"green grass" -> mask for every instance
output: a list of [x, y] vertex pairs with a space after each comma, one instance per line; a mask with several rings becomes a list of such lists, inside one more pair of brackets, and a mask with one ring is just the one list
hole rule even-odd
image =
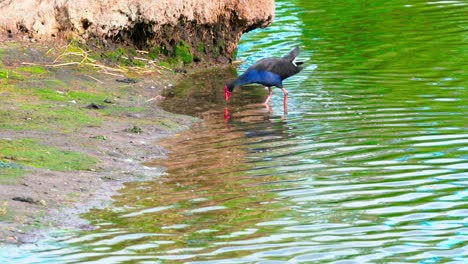
[[[15, 163], [38, 168], [42, 168], [57, 171], [88, 170], [92, 169], [96, 165], [96, 160], [93, 158], [77, 152], [71, 151], [65, 151], [52, 147], [41, 144], [36, 140], [32, 139], [12, 140], [2, 140], [0, 142], [0, 161], [5, 163], [11, 161]], [[8, 168], [12, 170], [16, 168]]]
[[0, 65], [0, 82], [2, 79], [7, 80], [23, 80], [24, 78], [23, 76], [17, 73], [16, 72], [2, 67], [1, 62]]
[[77, 101], [79, 103], [100, 103], [110, 96], [108, 96], [101, 94], [94, 93], [90, 92], [76, 91], [60, 92], [56, 90], [48, 88], [39, 88], [34, 90], [34, 94], [40, 97], [40, 99], [45, 100], [57, 101], [66, 102], [73, 100]]
[[91, 110], [80, 108], [74, 105], [68, 106], [58, 106], [47, 104], [34, 105], [22, 105], [13, 110], [6, 110], [0, 109], [0, 128], [19, 130], [34, 130], [49, 131], [51, 130], [63, 132], [69, 132], [84, 126], [93, 126], [102, 124], [102, 119], [98, 115], [94, 116], [90, 115]]
[[[7, 68], [3, 65], [2, 61], [0, 61], [0, 81], [5, 80], [23, 80], [24, 78], [25, 77], [19, 74], [15, 71], [11, 70]], [[0, 50], [0, 58], [4, 51], [1, 48]]]

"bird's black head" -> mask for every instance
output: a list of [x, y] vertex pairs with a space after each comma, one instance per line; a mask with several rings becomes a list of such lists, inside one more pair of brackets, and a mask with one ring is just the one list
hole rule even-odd
[[231, 94], [235, 87], [235, 80], [228, 82], [224, 87], [225, 96], [225, 100], [228, 101], [230, 96], [231, 96]]

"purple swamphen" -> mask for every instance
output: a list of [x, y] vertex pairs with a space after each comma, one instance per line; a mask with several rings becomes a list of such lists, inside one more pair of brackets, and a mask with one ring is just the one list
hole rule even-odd
[[281, 58], [264, 58], [258, 61], [247, 69], [245, 72], [236, 79], [229, 82], [224, 86], [225, 98], [226, 102], [230, 98], [231, 94], [236, 87], [247, 84], [255, 83], [263, 85], [269, 90], [269, 94], [264, 103], [266, 105], [270, 102], [272, 95], [272, 85], [282, 89], [284, 96], [284, 103], [287, 104], [288, 91], [283, 86], [282, 82], [283, 80], [300, 72], [303, 68], [298, 66], [304, 63], [302, 62], [295, 62], [300, 50], [297, 46], [287, 55]]

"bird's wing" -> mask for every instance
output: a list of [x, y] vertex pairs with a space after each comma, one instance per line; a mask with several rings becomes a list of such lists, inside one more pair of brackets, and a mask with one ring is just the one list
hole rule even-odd
[[249, 67], [247, 71], [251, 70], [262, 71], [267, 71], [279, 75], [281, 78], [283, 80], [299, 72], [301, 69], [293, 64], [292, 61], [281, 58], [265, 58], [260, 60], [250, 67]]

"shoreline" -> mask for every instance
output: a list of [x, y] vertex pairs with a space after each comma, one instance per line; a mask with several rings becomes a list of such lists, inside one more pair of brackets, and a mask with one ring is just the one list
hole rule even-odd
[[[40, 144], [66, 151], [81, 153], [97, 160], [96, 167], [86, 170], [58, 170], [21, 165], [27, 173], [12, 184], [0, 184], [0, 201], [5, 204], [6, 214], [0, 217], [0, 245], [33, 243], [46, 236], [53, 229], [92, 229], [88, 222], [78, 215], [94, 208], [102, 208], [112, 203], [112, 196], [128, 182], [151, 179], [160, 176], [166, 169], [146, 167], [143, 163], [152, 160], [165, 157], [166, 151], [156, 143], [160, 139], [172, 136], [178, 132], [187, 129], [200, 119], [192, 117], [165, 112], [156, 102], [161, 100], [163, 93], [178, 83], [185, 73], [167, 73], [136, 76], [137, 83], [123, 84], [116, 81], [116, 77], [103, 75], [95, 72], [85, 72], [77, 66], [68, 66], [60, 69], [49, 69], [39, 77], [31, 75], [15, 83], [30, 82], [29, 78], [39, 78], [42, 83], [46, 77], [52, 79], [64, 76], [70, 76], [70, 82], [79, 87], [83, 83], [93, 82], [92, 86], [97, 85], [113, 95], [112, 105], [103, 104], [102, 108], [86, 110], [86, 114], [95, 115], [102, 119], [100, 124], [79, 126], [68, 131], [53, 130], [19, 130], [3, 129], [0, 123], [0, 139], [8, 142], [27, 138], [37, 140]], [[79, 102], [61, 102], [52, 102], [54, 107], [70, 106], [80, 110], [88, 106]], [[3, 60], [8, 70], [14, 71], [17, 63], [8, 58]], [[33, 46], [26, 48], [28, 52], [38, 52]], [[138, 108], [138, 112], [125, 109]], [[103, 110], [111, 113], [100, 114]], [[11, 200], [18, 197], [26, 199]], [[96, 102], [100, 107], [103, 102]], [[50, 100], [45, 101], [50, 104]]]

